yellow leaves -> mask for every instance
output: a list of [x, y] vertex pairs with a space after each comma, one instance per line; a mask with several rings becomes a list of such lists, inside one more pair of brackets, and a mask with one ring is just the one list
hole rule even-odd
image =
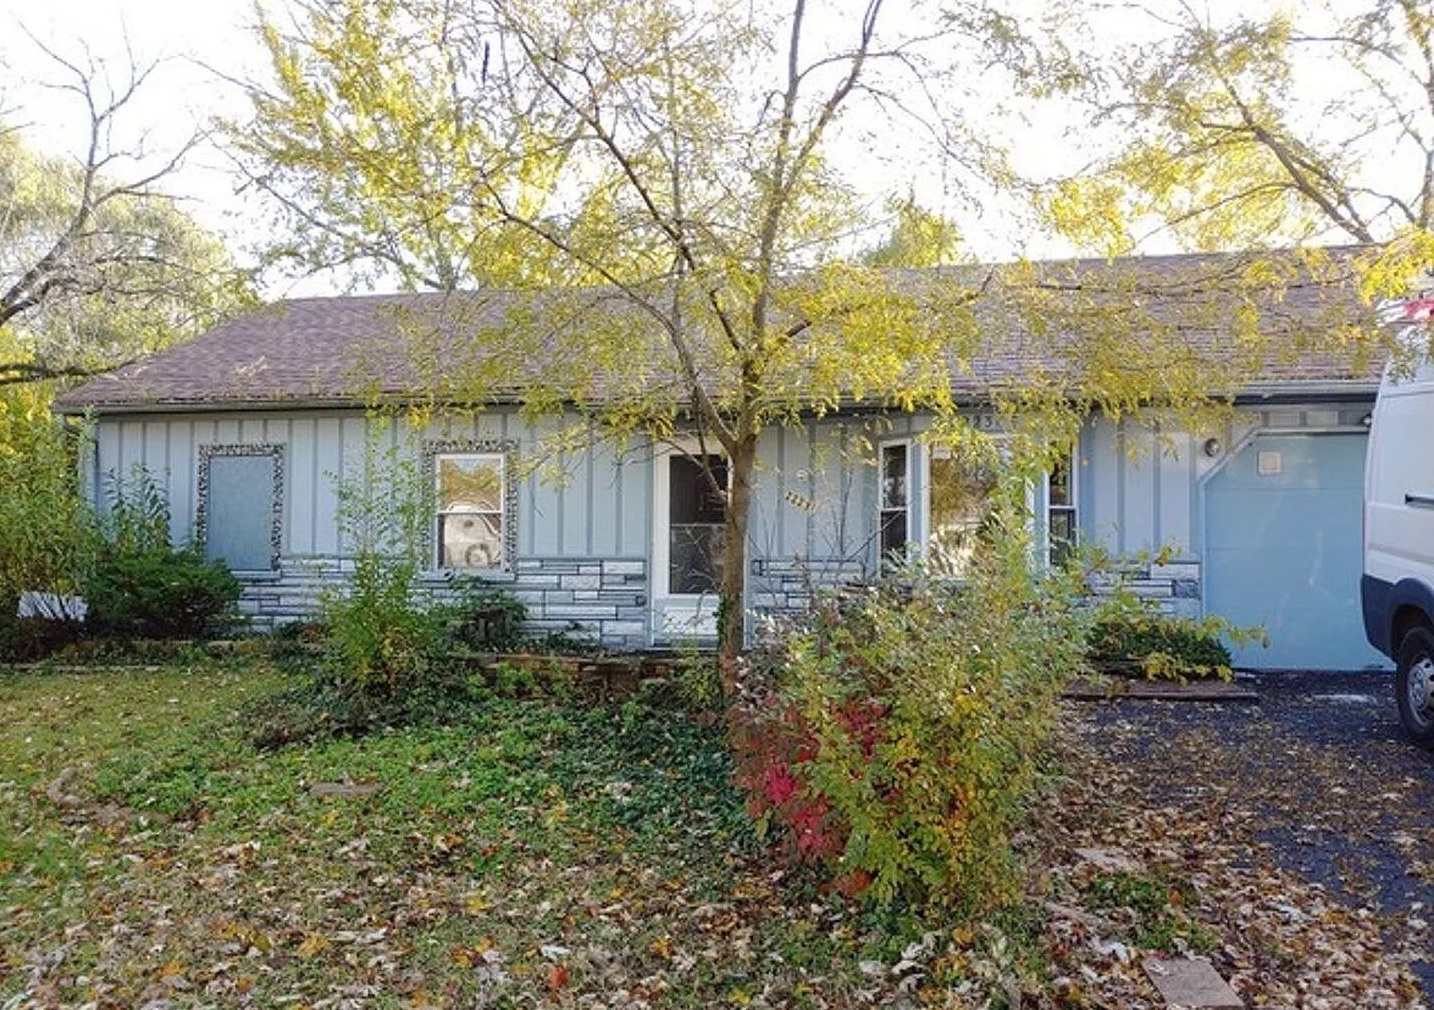
[[493, 908], [493, 902], [483, 895], [474, 893], [465, 895], [462, 905], [465, 914], [471, 916], [480, 916], [485, 914]]
[[1109, 177], [1093, 176], [1079, 179], [1064, 180], [1038, 198], [1038, 209], [1057, 232], [1075, 242], [1079, 247], [1093, 250], [1107, 256], [1128, 254], [1135, 246], [1128, 227], [1132, 217], [1126, 190]]
[[456, 965], [465, 969], [472, 968], [480, 964], [484, 963], [482, 955], [489, 949], [485, 944], [477, 947], [466, 947], [460, 946], [451, 948], [449, 952], [449, 959]]
[[302, 941], [297, 950], [298, 955], [302, 958], [309, 959], [317, 955], [331, 946], [330, 941], [320, 934], [311, 933]]

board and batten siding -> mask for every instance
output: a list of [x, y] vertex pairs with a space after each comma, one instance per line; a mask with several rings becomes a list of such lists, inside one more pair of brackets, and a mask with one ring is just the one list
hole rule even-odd
[[[108, 416], [96, 422], [94, 460], [85, 468], [91, 495], [103, 508], [109, 479], [142, 467], [165, 488], [170, 502], [172, 539], [182, 543], [194, 537], [199, 495], [197, 476], [201, 445], [284, 447], [280, 571], [268, 578], [246, 578], [245, 609], [262, 625], [313, 614], [321, 590], [343, 578], [351, 564], [344, 556], [337, 519], [336, 481], [351, 477], [361, 468], [372, 422], [358, 411], [263, 412]], [[518, 480], [515, 522], [518, 548], [511, 572], [495, 578], [527, 603], [535, 630], [563, 630], [576, 623], [618, 644], [641, 645], [648, 641], [646, 610], [652, 501], [651, 452], [596, 443], [589, 447], [567, 448], [542, 461], [539, 471]], [[479, 414], [442, 416], [414, 435], [398, 425], [384, 425], [381, 444], [482, 441], [514, 442], [519, 459], [532, 463], [538, 447], [561, 431], [565, 422], [555, 419], [531, 428], [512, 412], [492, 411]]]
[[1083, 542], [1096, 544], [1127, 562], [1131, 588], [1140, 596], [1155, 599], [1172, 612], [1194, 617], [1203, 615], [1206, 591], [1204, 498], [1206, 483], [1255, 436], [1268, 433], [1364, 432], [1364, 417], [1373, 404], [1369, 401], [1262, 406], [1241, 408], [1235, 420], [1218, 433], [1193, 434], [1148, 423], [1125, 420], [1094, 419], [1084, 427], [1079, 443], [1077, 489], [1078, 522]]

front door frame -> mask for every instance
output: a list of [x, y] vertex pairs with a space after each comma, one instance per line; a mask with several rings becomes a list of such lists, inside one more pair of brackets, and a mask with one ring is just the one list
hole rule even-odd
[[686, 642], [715, 642], [718, 636], [718, 593], [687, 594], [669, 591], [670, 553], [670, 466], [673, 457], [711, 455], [727, 458], [720, 446], [709, 440], [705, 444], [695, 437], [680, 436], [656, 447], [653, 460], [653, 523], [650, 638], [653, 645]]

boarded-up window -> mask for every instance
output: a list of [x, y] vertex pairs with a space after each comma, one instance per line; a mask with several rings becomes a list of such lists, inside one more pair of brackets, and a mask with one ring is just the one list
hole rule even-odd
[[199, 504], [196, 535], [202, 541], [206, 558], [221, 561], [235, 572], [262, 572], [274, 570], [277, 565], [281, 533], [282, 493], [282, 446], [210, 446], [200, 446]]

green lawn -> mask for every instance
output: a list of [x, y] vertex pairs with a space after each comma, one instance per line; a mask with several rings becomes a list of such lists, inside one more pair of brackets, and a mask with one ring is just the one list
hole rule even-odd
[[[761, 858], [729, 779], [720, 730], [648, 709], [501, 701], [460, 724], [257, 753], [250, 745], [239, 712], [244, 700], [284, 687], [286, 676], [266, 669], [205, 667], [0, 675], [0, 1006], [136, 1007], [161, 998], [177, 1006], [374, 1006], [577, 1005], [583, 998], [668, 1005], [846, 1005], [895, 986], [872, 963], [897, 961], [908, 937], [872, 922], [841, 900], [775, 883], [775, 865]], [[336, 782], [375, 787], [334, 792]]]
[[[1146, 950], [1198, 950], [1238, 977], [1248, 1005], [1292, 1005], [1320, 963], [1302, 950], [1367, 950], [1337, 972], [1359, 1008], [1418, 1006], [1409, 970], [1383, 954], [1376, 918], [1336, 908], [1315, 888], [1249, 860], [1250, 840], [1219, 819], [1150, 805], [1140, 797], [1140, 763], [1110, 764], [1067, 739], [1060, 758], [1073, 777], [1048, 795], [1019, 842], [1029, 875], [1025, 908], [994, 922], [960, 923], [871, 911], [788, 876], [759, 847], [730, 783], [721, 730], [675, 712], [638, 707], [496, 701], [451, 725], [258, 752], [251, 746], [242, 705], [293, 684], [291, 676], [238, 660], [172, 668], [0, 673], [0, 1010], [173, 1008], [780, 1007], [1133, 1007], [1161, 1005], [1139, 966]], [[1113, 847], [1135, 860], [1137, 870], [1104, 871], [1076, 853], [1081, 846]], [[1292, 927], [1287, 909], [1311, 909]]]

